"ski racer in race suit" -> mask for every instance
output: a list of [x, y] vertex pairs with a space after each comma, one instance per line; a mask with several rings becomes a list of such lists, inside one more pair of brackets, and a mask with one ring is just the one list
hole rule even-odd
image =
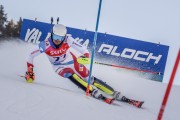
[[[65, 78], [67, 78], [77, 85], [85, 91], [87, 87], [88, 83], [87, 82], [89, 74], [89, 71], [84, 65], [77, 62], [77, 58], [70, 50], [71, 47], [76, 50], [83, 55], [79, 56], [84, 58], [88, 58], [90, 57], [89, 51], [87, 49], [77, 42], [71, 37], [67, 36], [67, 30], [65, 26], [61, 24], [58, 24], [54, 25], [49, 38], [44, 41], [40, 42], [39, 47], [40, 48], [32, 52], [31, 53], [28, 58], [27, 63], [27, 71], [25, 77], [27, 81], [27, 82], [32, 83], [35, 78], [35, 76], [33, 70], [34, 65], [33, 64], [33, 58], [43, 53], [45, 53], [53, 67], [54, 71], [59, 75]], [[122, 100], [124, 96], [121, 95], [120, 92], [114, 91], [114, 89], [101, 80], [95, 77], [92, 77], [91, 79], [90, 92], [92, 96], [98, 99], [102, 97], [103, 92], [111, 96], [115, 99], [117, 99]], [[129, 99], [124, 99], [127, 100]]]

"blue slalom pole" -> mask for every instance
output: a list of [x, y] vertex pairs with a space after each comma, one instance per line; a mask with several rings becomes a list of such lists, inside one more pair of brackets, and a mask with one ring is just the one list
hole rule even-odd
[[97, 33], [99, 24], [100, 13], [101, 11], [102, 0], [100, 0], [99, 3], [98, 13], [97, 18], [95, 31], [93, 44], [92, 51], [91, 59], [90, 66], [90, 71], [88, 80], [88, 84], [86, 92], [87, 97], [89, 95], [89, 91], [91, 79], [92, 74], [92, 70], [94, 58], [94, 54], [96, 46], [97, 37], [98, 31]]

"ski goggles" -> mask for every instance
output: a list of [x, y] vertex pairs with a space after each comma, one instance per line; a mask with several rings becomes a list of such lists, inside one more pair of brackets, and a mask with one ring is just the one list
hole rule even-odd
[[52, 34], [53, 41], [54, 40], [61, 41], [65, 39], [65, 36], [61, 36], [54, 34]]

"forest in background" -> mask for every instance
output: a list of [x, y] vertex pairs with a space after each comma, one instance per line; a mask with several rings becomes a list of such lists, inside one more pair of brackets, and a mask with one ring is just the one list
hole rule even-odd
[[19, 38], [20, 34], [20, 32], [22, 24], [22, 19], [20, 16], [19, 21], [14, 21], [12, 18], [9, 22], [8, 20], [7, 13], [5, 13], [4, 6], [2, 5], [0, 5], [0, 40], [8, 38]]

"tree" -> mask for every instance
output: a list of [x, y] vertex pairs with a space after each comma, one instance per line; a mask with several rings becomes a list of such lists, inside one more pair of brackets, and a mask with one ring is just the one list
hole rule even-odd
[[20, 32], [22, 24], [22, 18], [20, 17], [19, 21], [17, 23], [12, 20], [8, 21], [7, 20], [7, 14], [4, 13], [4, 9], [3, 5], [0, 5], [0, 38], [16, 37], [19, 37], [20, 36]]
[[14, 27], [14, 30], [13, 37], [19, 37], [20, 36], [20, 32], [22, 24], [22, 18], [20, 17], [18, 22], [17, 23]]
[[11, 22], [10, 20], [6, 26], [5, 24], [6, 29], [5, 30], [5, 37], [14, 37], [14, 33], [15, 29], [13, 28], [15, 28], [15, 24], [13, 20], [11, 20]]
[[5, 28], [5, 24], [7, 21], [7, 14], [4, 13], [4, 9], [3, 5], [0, 5], [0, 37], [4, 36]]

